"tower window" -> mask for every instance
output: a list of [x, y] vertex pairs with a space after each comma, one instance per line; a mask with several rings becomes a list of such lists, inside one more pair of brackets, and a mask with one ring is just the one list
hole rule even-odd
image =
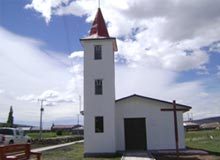
[[98, 116], [96, 117], [95, 118], [95, 133], [103, 133], [104, 131], [104, 118], [102, 116]]
[[103, 93], [102, 89], [103, 91], [102, 87], [103, 89], [102, 84], [102, 80], [101, 79], [97, 79], [96, 81], [95, 79], [95, 94], [98, 95], [102, 95], [102, 91]]
[[95, 45], [94, 48], [94, 58], [95, 60], [99, 60], [102, 59], [102, 46], [100, 45]]

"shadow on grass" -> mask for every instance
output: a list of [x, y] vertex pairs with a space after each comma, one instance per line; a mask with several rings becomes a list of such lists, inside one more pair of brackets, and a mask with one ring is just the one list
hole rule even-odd
[[168, 156], [170, 155], [164, 156], [166, 155], [161, 156], [157, 155], [156, 157], [154, 154], [154, 158], [156, 158], [156, 160], [200, 160], [200, 159], [195, 157], [183, 156], [184, 157], [180, 156], [181, 157], [171, 156], [172, 155]]
[[208, 153], [210, 155], [220, 156], [220, 152], [215, 152], [203, 149], [197, 148], [187, 147], [187, 149], [198, 150], [204, 151]]

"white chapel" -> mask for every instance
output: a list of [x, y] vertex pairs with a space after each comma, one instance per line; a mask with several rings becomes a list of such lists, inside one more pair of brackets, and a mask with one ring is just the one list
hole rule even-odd
[[[117, 51], [117, 45], [116, 38], [109, 36], [107, 28], [100, 8], [99, 7], [91, 29], [90, 33], [87, 37], [80, 39], [82, 45], [84, 49], [84, 141], [85, 156], [112, 154], [119, 152], [138, 150], [144, 150], [148, 151], [153, 150], [176, 149], [176, 140], [175, 137], [178, 132], [178, 148], [183, 149], [185, 148], [183, 120], [183, 113], [190, 110], [190, 106], [180, 104], [176, 104], [176, 109], [179, 109], [179, 111], [174, 113], [174, 111], [170, 112], [165, 112], [165, 110], [170, 111], [173, 107], [173, 103], [143, 96], [134, 94], [117, 100], [115, 98], [115, 75], [114, 52]], [[175, 131], [174, 116], [175, 113], [176, 113], [176, 129]]]

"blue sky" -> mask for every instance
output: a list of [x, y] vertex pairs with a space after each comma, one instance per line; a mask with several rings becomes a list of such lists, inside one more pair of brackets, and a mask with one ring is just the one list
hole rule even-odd
[[[120, 98], [134, 93], [169, 101], [175, 99], [179, 102], [193, 107], [192, 112], [195, 118], [200, 118], [220, 115], [220, 84], [220, 12], [218, 0], [188, 1], [178, 1], [168, 0], [165, 5], [163, 0], [136, 0], [114, 1], [101, 0], [101, 6], [104, 17], [107, 23], [110, 35], [116, 37], [119, 50], [116, 54], [116, 97]], [[46, 98], [44, 117], [44, 126], [49, 126], [53, 123], [69, 123], [76, 122], [76, 115], [79, 109], [79, 96], [83, 96], [83, 54], [79, 39], [87, 35], [97, 10], [97, 2], [93, 0], [52, 0], [48, 1], [38, 0], [0, 0], [0, 39], [1, 43], [0, 52], [0, 102], [1, 108], [0, 121], [6, 121], [10, 105], [13, 105], [15, 119], [15, 123], [24, 123], [38, 125], [39, 115], [39, 105], [38, 98]]]
[[40, 15], [39, 13], [34, 12], [31, 10], [24, 9], [26, 4], [30, 3], [30, 1], [26, 0], [17, 1], [13, 0], [4, 1], [6, 0], [1, 0], [1, 18], [0, 25], [13, 33], [28, 37], [32, 37], [33, 38], [47, 43], [46, 44], [45, 49], [62, 52], [69, 55], [70, 51], [82, 49], [80, 43], [78, 39], [86, 35], [89, 29], [90, 25], [87, 23], [85, 23], [85, 17], [68, 16], [54, 16], [49, 25], [47, 25]]

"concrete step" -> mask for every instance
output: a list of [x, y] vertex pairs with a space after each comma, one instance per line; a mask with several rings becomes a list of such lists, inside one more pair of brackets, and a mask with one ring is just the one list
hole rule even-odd
[[147, 152], [129, 152], [125, 153], [122, 157], [121, 160], [155, 160], [152, 156], [152, 155]]

